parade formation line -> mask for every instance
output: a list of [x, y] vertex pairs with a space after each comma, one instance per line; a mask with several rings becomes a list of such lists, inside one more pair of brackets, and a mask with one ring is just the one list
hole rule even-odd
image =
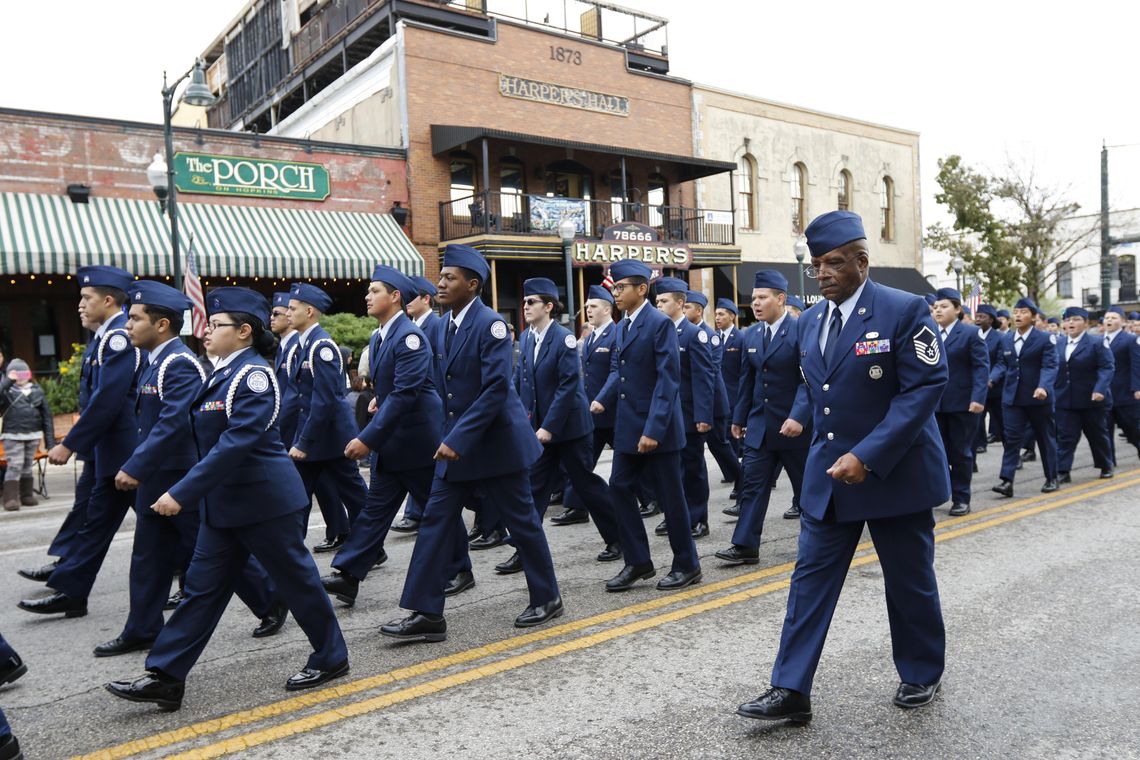
[[[761, 584], [598, 631], [417, 684], [172, 755], [177, 758], [215, 758], [309, 731], [556, 657], [772, 593], [789, 587], [794, 562], [788, 562], [699, 586], [542, 630], [528, 633], [321, 690], [193, 724], [78, 756], [78, 760], [113, 760], [172, 746], [390, 685], [460, 665], [469, 665], [485, 658], [506, 653], [614, 621], [697, 600], [732, 588], [767, 580]], [[1120, 473], [1110, 485], [1098, 480], [1072, 486], [1052, 494], [1015, 500], [960, 517], [941, 520], [936, 527], [935, 541], [939, 543], [1135, 486], [1140, 484], [1140, 468]], [[878, 562], [871, 541], [859, 543], [851, 568]]]

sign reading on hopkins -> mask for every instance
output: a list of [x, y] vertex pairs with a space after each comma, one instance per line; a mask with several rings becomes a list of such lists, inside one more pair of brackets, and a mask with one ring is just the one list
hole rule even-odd
[[500, 93], [505, 96], [622, 116], [630, 116], [630, 98], [512, 76], [500, 73], [499, 85]]
[[574, 266], [586, 266], [599, 265], [607, 267], [617, 261], [625, 259], [639, 260], [655, 268], [667, 268], [688, 269], [692, 259], [690, 249], [686, 244], [673, 241], [663, 243], [657, 230], [647, 225], [627, 221], [605, 228], [601, 240], [579, 239], [574, 241], [572, 252], [572, 262]]
[[330, 181], [327, 169], [319, 164], [179, 152], [174, 156], [175, 182], [178, 192], [246, 196], [315, 201], [324, 201], [330, 195]]

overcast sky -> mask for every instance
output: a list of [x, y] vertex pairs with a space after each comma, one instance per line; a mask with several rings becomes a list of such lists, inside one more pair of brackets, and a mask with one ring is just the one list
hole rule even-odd
[[[970, 0], [933, 4], [908, 0], [749, 2], [742, 0], [623, 0], [624, 4], [670, 18], [669, 45], [673, 74], [735, 91], [920, 132], [924, 225], [941, 217], [933, 200], [937, 159], [955, 152], [976, 165], [1000, 168], [1008, 155], [1034, 164], [1040, 177], [1055, 187], [1071, 187], [1070, 197], [1090, 213], [1098, 211], [1100, 143], [1138, 145], [1110, 150], [1112, 207], [1140, 207], [1140, 47], [1136, 42], [1140, 5], [1126, 0], [1088, 0], [1065, 4]], [[180, 74], [242, 8], [242, 0], [58, 0], [4, 3], [5, 42], [0, 48], [0, 106], [148, 121], [160, 121], [162, 69]]]

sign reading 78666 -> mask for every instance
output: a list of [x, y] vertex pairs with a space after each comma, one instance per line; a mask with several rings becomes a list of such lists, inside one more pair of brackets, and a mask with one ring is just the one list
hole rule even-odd
[[319, 164], [180, 152], [174, 155], [175, 183], [179, 192], [190, 193], [233, 195], [301, 200], [322, 201], [330, 195], [330, 181], [327, 169]]

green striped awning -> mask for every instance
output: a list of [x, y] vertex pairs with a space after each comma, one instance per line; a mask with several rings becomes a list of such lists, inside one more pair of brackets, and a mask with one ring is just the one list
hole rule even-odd
[[[178, 205], [180, 235], [184, 256], [191, 238], [201, 276], [297, 278], [369, 278], [377, 262], [394, 266], [409, 274], [423, 274], [423, 259], [390, 214], [305, 210], [258, 205], [228, 205], [180, 201]], [[140, 276], [171, 275], [171, 250], [167, 218], [160, 213], [158, 202], [94, 196], [86, 204], [72, 202], [64, 195], [0, 193], [0, 274], [74, 274], [79, 266], [102, 264], [118, 265]]]

